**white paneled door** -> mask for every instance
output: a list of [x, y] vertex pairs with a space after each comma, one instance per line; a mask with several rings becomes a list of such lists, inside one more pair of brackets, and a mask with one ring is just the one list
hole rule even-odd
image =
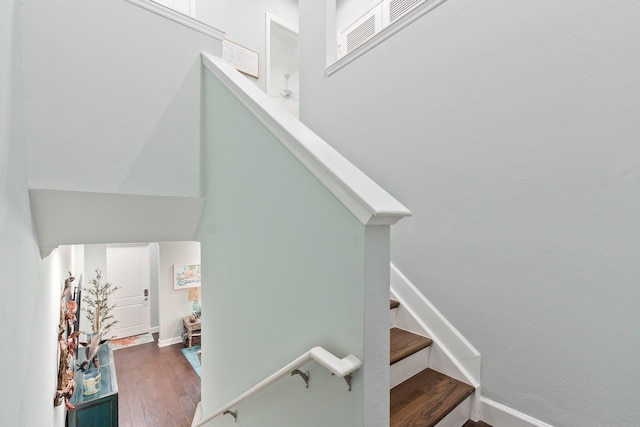
[[149, 332], [150, 326], [149, 298], [150, 272], [150, 255], [148, 245], [135, 246], [131, 245], [115, 246], [107, 246], [107, 281], [118, 287], [112, 298], [112, 302], [116, 307], [112, 310], [114, 317], [118, 322], [109, 334], [111, 338], [121, 338]]

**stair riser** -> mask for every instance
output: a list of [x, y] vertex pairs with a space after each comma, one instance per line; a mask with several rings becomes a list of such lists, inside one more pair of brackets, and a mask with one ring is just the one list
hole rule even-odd
[[463, 425], [470, 418], [471, 412], [471, 406], [474, 393], [468, 397], [438, 423], [433, 427], [459, 427]]
[[397, 362], [390, 366], [390, 389], [410, 378], [428, 367], [429, 364], [430, 348], [428, 347], [421, 350]]
[[[435, 339], [433, 344], [430, 348], [429, 367], [446, 374], [463, 382], [471, 383], [477, 387], [480, 384], [473, 383], [469, 377], [463, 372], [445, 348], [441, 347]], [[433, 338], [434, 336], [431, 332], [425, 329], [415, 317], [400, 305], [398, 309], [391, 310], [397, 312], [392, 326], [401, 328], [421, 335], [428, 336]]]
[[395, 308], [390, 310], [390, 326], [392, 326], [392, 327], [396, 325], [399, 308]]

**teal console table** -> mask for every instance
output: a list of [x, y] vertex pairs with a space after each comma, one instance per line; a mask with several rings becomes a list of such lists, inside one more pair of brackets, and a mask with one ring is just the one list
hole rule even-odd
[[[83, 395], [83, 378], [81, 370], [75, 371], [74, 378], [76, 385], [76, 389], [71, 399], [71, 403], [75, 406], [74, 410], [68, 412], [67, 421], [69, 427], [118, 427], [118, 390], [115, 366], [113, 356], [113, 352], [109, 343], [105, 343], [99, 350], [99, 357], [101, 377], [101, 390], [95, 394], [87, 396]], [[77, 358], [76, 365], [87, 359], [84, 346], [77, 349]]]

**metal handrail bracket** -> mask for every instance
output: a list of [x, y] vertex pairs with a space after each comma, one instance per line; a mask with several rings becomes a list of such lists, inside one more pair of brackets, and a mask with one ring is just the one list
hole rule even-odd
[[301, 367], [312, 360], [329, 370], [331, 374], [346, 380], [351, 390], [350, 381], [352, 374], [362, 366], [361, 360], [357, 357], [353, 355], [349, 355], [341, 359], [331, 353], [320, 346], [316, 346], [294, 360], [267, 378], [223, 406], [214, 412], [198, 421], [194, 420], [191, 427], [201, 427], [215, 418], [226, 413], [234, 414], [234, 418], [237, 417], [237, 411], [231, 411], [231, 409], [243, 401], [284, 377], [292, 374]]

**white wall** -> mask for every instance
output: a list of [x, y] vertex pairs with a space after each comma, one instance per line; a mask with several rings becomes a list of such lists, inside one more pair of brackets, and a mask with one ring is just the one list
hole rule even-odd
[[29, 0], [24, 3], [24, 24], [23, 28], [25, 93], [27, 117], [27, 136], [30, 146], [29, 185], [34, 188], [154, 195], [198, 196], [200, 192], [200, 52], [205, 51], [220, 55], [221, 42], [124, 1], [56, 2]]
[[[355, 373], [352, 392], [348, 392], [344, 381], [332, 376], [315, 362], [307, 365], [312, 377], [309, 390], [297, 379], [284, 379], [238, 407], [242, 422], [248, 426], [302, 425], [307, 426], [347, 425], [388, 426], [388, 407], [383, 404], [388, 395], [388, 330], [388, 313], [381, 309], [382, 322], [365, 325], [365, 247], [369, 244], [364, 226], [249, 111], [211, 74], [205, 73], [207, 203], [198, 236], [202, 243], [203, 277], [203, 355], [202, 408], [205, 416], [267, 377], [313, 347], [319, 345], [341, 357], [352, 353], [368, 362], [364, 369]], [[387, 383], [377, 382], [377, 393], [383, 397], [375, 408], [366, 408], [366, 379], [376, 375], [381, 364]], [[363, 335], [370, 330], [380, 340], [383, 357], [365, 352]], [[370, 293], [382, 292], [382, 304], [388, 304], [388, 289], [384, 286], [371, 286]], [[374, 423], [364, 423], [364, 413], [379, 415]], [[227, 416], [211, 425], [233, 425]]]
[[325, 78], [324, 5], [312, 0], [300, 0], [302, 120], [411, 209], [413, 217], [397, 225], [392, 232], [392, 260], [483, 354], [483, 395], [557, 426], [634, 425], [639, 417], [640, 372], [636, 363], [640, 342], [640, 287], [640, 175], [639, 114], [640, 86], [640, 6], [638, 2], [550, 1], [531, 2], [450, 0], [332, 76]]
[[[188, 300], [188, 290], [174, 290], [173, 285], [173, 264], [200, 264], [200, 242], [160, 242], [159, 247], [159, 269], [158, 280], [159, 316], [159, 345], [173, 344], [182, 335], [182, 318], [192, 313], [193, 302]], [[207, 309], [204, 305], [203, 312]]]
[[194, 6], [192, 11], [192, 4], [195, 5], [195, 0], [157, 0], [157, 2], [175, 10], [185, 15], [196, 17], [196, 11]]
[[335, 0], [336, 12], [336, 31], [341, 31], [354, 22], [360, 15], [363, 12], [376, 1], [374, 0]]
[[8, 1], [0, 3], [0, 290], [0, 356], [0, 377], [5, 385], [0, 392], [0, 410], [4, 424], [17, 426], [50, 425], [62, 426], [64, 422], [64, 409], [53, 407], [53, 397], [56, 389], [57, 367], [57, 327], [59, 316], [59, 301], [62, 278], [46, 272], [59, 266], [52, 260], [40, 261], [31, 222], [27, 189], [27, 151], [24, 132], [24, 107], [23, 96], [24, 84], [20, 71], [22, 63], [21, 41], [21, 18], [19, 2]]
[[198, 19], [220, 29], [226, 33], [226, 38], [242, 45], [259, 53], [260, 68], [259, 79], [248, 78], [264, 90], [266, 86], [265, 73], [265, 52], [266, 22], [265, 13], [269, 12], [296, 28], [298, 24], [298, 0], [253, 0], [249, 8], [246, 3], [232, 0], [227, 1], [199, 1], [197, 5]]

